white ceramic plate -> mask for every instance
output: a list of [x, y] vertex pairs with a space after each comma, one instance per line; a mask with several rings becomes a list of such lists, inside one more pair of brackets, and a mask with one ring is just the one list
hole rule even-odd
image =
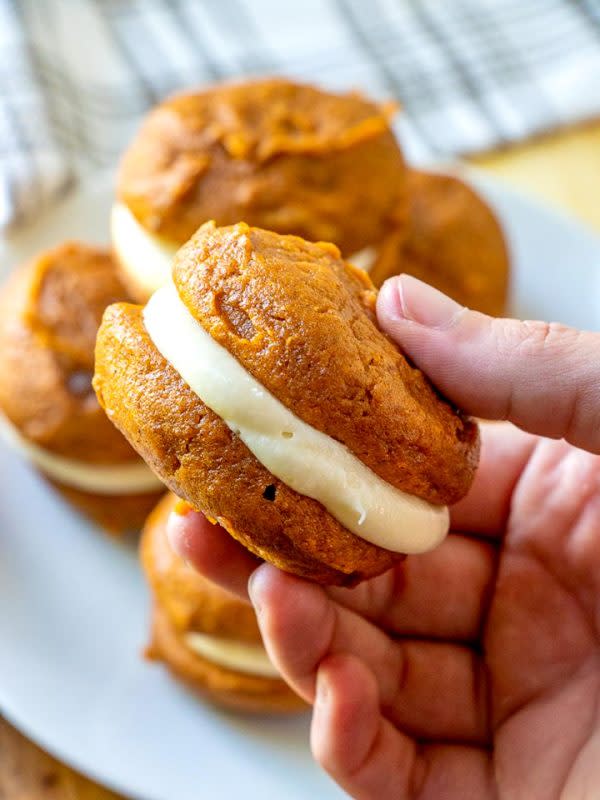
[[[3, 713], [34, 740], [71, 765], [125, 794], [150, 800], [196, 800], [219, 797], [251, 800], [343, 797], [341, 792], [312, 764], [308, 748], [308, 719], [241, 718], [203, 706], [167, 677], [162, 669], [139, 658], [146, 636], [148, 600], [133, 546], [110, 541], [63, 503], [33, 471], [0, 446], [0, 703]], [[499, 213], [508, 234], [515, 266], [511, 307], [517, 316], [547, 318], [600, 331], [600, 240], [581, 225], [507, 189], [487, 177], [471, 176]], [[111, 193], [110, 179], [104, 175], [78, 192], [12, 240], [0, 244], [0, 264], [3, 271], [40, 249], [70, 236], [105, 242]]]

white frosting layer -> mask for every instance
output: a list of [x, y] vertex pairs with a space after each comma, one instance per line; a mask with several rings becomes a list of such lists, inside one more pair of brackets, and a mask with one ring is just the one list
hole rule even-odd
[[270, 660], [264, 647], [260, 644], [253, 644], [226, 639], [195, 632], [190, 632], [184, 635], [185, 642], [188, 647], [202, 658], [229, 669], [247, 674], [270, 678], [280, 678], [279, 673]]
[[218, 415], [271, 473], [297, 492], [319, 501], [344, 527], [365, 540], [394, 552], [417, 553], [431, 549], [443, 539], [449, 527], [449, 515], [446, 506], [434, 506], [424, 500], [403, 492], [383, 480], [365, 465], [344, 445], [302, 421], [248, 373], [230, 353], [213, 339], [191, 315], [179, 297], [173, 284], [169, 283], [153, 295], [144, 311], [145, 326], [157, 349], [202, 401]]
[[62, 484], [91, 493], [103, 495], [125, 495], [155, 492], [163, 488], [163, 484], [141, 459], [127, 463], [119, 463], [112, 465], [98, 465], [60, 456], [40, 447], [24, 438], [4, 416], [0, 414], [0, 435], [11, 447], [20, 453], [49, 477]]
[[133, 280], [143, 288], [149, 296], [158, 288], [164, 285], [170, 279], [172, 259], [180, 246], [168, 242], [150, 233], [144, 229], [125, 205], [116, 203], [111, 210], [111, 235], [113, 246], [121, 264], [131, 276]]
[[348, 257], [346, 260], [355, 266], [369, 273], [376, 259], [377, 252], [374, 246], [364, 248]]

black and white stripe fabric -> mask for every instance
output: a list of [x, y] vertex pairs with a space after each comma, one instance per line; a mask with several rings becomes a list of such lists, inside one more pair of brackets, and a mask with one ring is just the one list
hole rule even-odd
[[378, 98], [399, 98], [404, 108], [396, 124], [409, 158], [419, 163], [484, 150], [600, 114], [600, 0], [397, 0], [71, 0], [0, 0], [0, 227], [24, 221], [76, 181], [88, 169], [113, 165], [146, 109], [173, 90], [242, 75], [281, 74], [319, 83], [333, 89], [359, 88]]

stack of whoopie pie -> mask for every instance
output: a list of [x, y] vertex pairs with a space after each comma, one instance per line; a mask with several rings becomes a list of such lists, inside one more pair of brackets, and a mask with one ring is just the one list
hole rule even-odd
[[303, 710], [306, 706], [278, 675], [263, 646], [255, 614], [252, 608], [204, 578], [178, 557], [169, 546], [166, 534], [166, 522], [177, 501], [175, 495], [167, 494], [149, 517], [142, 535], [140, 552], [142, 564], [152, 592], [152, 612], [151, 641], [147, 651], [147, 657], [165, 663], [173, 675], [203, 696], [215, 702], [237, 710], [283, 712]]
[[455, 176], [420, 172], [407, 166], [391, 126], [392, 107], [379, 105], [356, 93], [337, 94], [278, 78], [219, 85], [173, 96], [151, 111], [122, 159], [111, 217], [112, 253], [74, 241], [45, 252], [16, 272], [0, 294], [0, 419], [5, 436], [73, 503], [110, 530], [140, 529], [152, 507], [142, 535], [141, 556], [153, 598], [150, 657], [165, 662], [172, 674], [216, 702], [248, 710], [297, 710], [304, 706], [278, 676], [263, 647], [253, 610], [195, 573], [171, 551], [164, 531], [178, 497], [217, 523], [256, 556], [320, 583], [350, 586], [381, 573], [406, 556], [435, 547], [448, 532], [448, 507], [467, 493], [478, 463], [478, 426], [447, 402], [379, 329], [374, 310], [378, 286], [390, 276], [409, 271], [468, 306], [497, 315], [505, 309], [509, 260], [501, 228], [485, 202]]
[[0, 294], [0, 430], [15, 449], [31, 461], [66, 498], [109, 531], [116, 533], [138, 528], [164, 491], [162, 483], [129, 445], [100, 407], [92, 387], [96, 334], [105, 308], [111, 303], [129, 299], [109, 251], [74, 241], [64, 243], [43, 253], [14, 272]]

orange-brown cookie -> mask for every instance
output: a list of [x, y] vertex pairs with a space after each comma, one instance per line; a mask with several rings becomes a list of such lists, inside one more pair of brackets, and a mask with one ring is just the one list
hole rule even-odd
[[404, 271], [432, 285], [468, 307], [491, 315], [500, 316], [505, 312], [509, 277], [509, 255], [503, 232], [492, 210], [474, 190], [455, 176], [409, 170], [408, 175], [409, 199], [409, 225], [400, 227], [386, 236], [377, 250], [377, 256], [369, 275], [378, 287], [388, 278]]
[[[377, 327], [374, 312], [376, 291], [365, 273], [343, 262], [335, 245], [309, 243], [297, 237], [280, 235], [240, 224], [224, 229], [207, 223], [178, 254], [174, 267], [174, 284], [156, 292], [146, 309], [121, 303], [107, 309], [98, 337], [95, 386], [101, 403], [134, 446], [175, 493], [219, 523], [251, 551], [282, 568], [324, 583], [352, 584], [387, 570], [403, 553], [423, 550], [439, 541], [443, 507], [460, 499], [470, 487], [478, 457], [478, 427], [445, 402]], [[191, 368], [205, 367], [213, 357], [226, 360], [211, 367], [221, 399], [204, 402], [206, 384], [200, 392], [191, 388], [193, 381], [172, 365], [182, 353], [191, 354]], [[168, 358], [156, 340], [166, 334], [175, 350]], [[234, 405], [233, 418], [219, 403]], [[206, 351], [196, 352], [198, 335]], [[279, 463], [273, 468], [272, 451]]]
[[[242, 221], [282, 233], [295, 234], [314, 241], [334, 241], [347, 256], [380, 241], [391, 225], [401, 226], [407, 212], [404, 161], [389, 123], [389, 108], [379, 106], [356, 93], [334, 94], [283, 79], [270, 78], [240, 83], [228, 83], [169, 98], [150, 113], [123, 158], [119, 172], [117, 212], [113, 217], [113, 244], [134, 298], [145, 301], [155, 286], [148, 241], [167, 256], [188, 240], [201, 224], [213, 218], [220, 226]], [[153, 239], [138, 242], [141, 233], [150, 235]], [[139, 261], [135, 253], [145, 253]]]
[[43, 253], [13, 274], [0, 293], [0, 409], [3, 432], [74, 504], [111, 530], [118, 531], [139, 527], [162, 492], [161, 485], [100, 408], [91, 385], [96, 334], [105, 306], [127, 298], [109, 253], [102, 249], [75, 242], [68, 242]]
[[[259, 674], [265, 653], [257, 660], [256, 653], [263, 645], [253, 608], [202, 577], [178, 557], [171, 549], [166, 536], [166, 520], [176, 501], [174, 495], [167, 495], [151, 514], [145, 526], [141, 542], [141, 560], [153, 595], [152, 638], [147, 653], [149, 657], [163, 661], [172, 672], [192, 688], [219, 704], [239, 710], [288, 712], [302, 710], [307, 706], [280, 678]], [[217, 658], [226, 663], [218, 663], [194, 649], [194, 634], [201, 634], [200, 641], [216, 648]], [[246, 646], [249, 646], [252, 673], [243, 670]], [[242, 647], [232, 655], [227, 648], [232, 640]]]

